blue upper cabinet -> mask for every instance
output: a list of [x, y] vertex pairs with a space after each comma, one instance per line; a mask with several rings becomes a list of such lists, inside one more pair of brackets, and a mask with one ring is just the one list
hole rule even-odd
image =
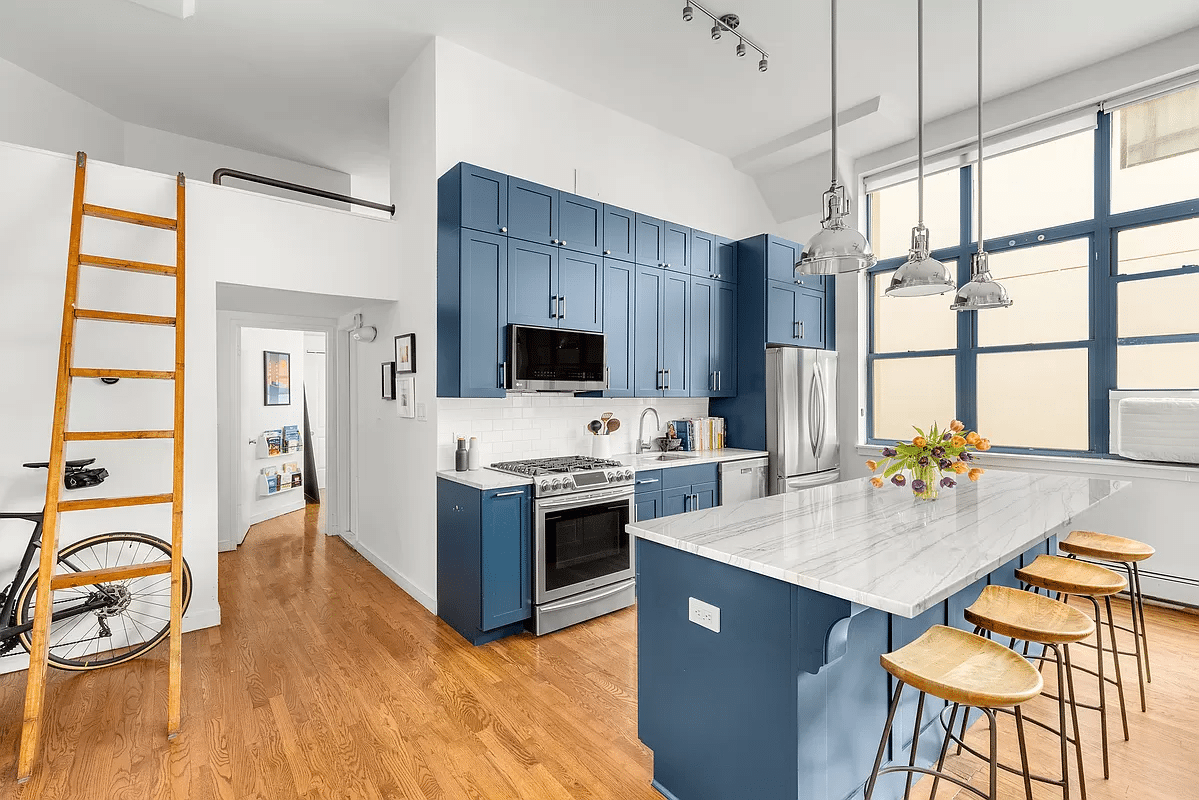
[[663, 283], [661, 351], [660, 364], [664, 372], [663, 397], [687, 397], [690, 393], [690, 373], [688, 361], [688, 335], [690, 319], [690, 276], [665, 271]]
[[725, 237], [715, 236], [714, 277], [718, 280], [734, 283], [738, 283], [738, 271], [737, 267], [738, 249], [736, 242]]
[[504, 236], [463, 229], [440, 229], [439, 233], [438, 262], [438, 395], [448, 397], [504, 397], [503, 366], [506, 347], [504, 334], [507, 321], [507, 241]]
[[636, 272], [634, 330], [634, 394], [638, 397], [661, 396], [665, 378], [660, 363], [663, 324], [663, 295], [665, 276], [664, 270], [654, 267], [638, 266]]
[[714, 235], [692, 229], [690, 239], [690, 271], [693, 276], [704, 278], [715, 278], [717, 266], [716, 239]]
[[774, 280], [792, 282], [796, 279], [794, 267], [802, 254], [802, 245], [774, 236], [768, 236], [766, 252], [767, 260], [767, 278]]
[[453, 227], [465, 227], [484, 232], [502, 234], [507, 233], [508, 215], [508, 176], [472, 165], [463, 163], [453, 168], [439, 183], [439, 210], [440, 224], [447, 224]]
[[716, 387], [711, 397], [733, 397], [737, 395], [738, 376], [737, 329], [738, 289], [736, 285], [718, 280], [714, 285], [711, 339], [712, 368], [716, 373]]
[[507, 242], [508, 257], [507, 304], [508, 323], [557, 328], [559, 319], [558, 281], [559, 249], [554, 245], [532, 243], [509, 238]]
[[687, 273], [691, 271], [691, 229], [674, 223], [667, 222], [663, 223], [663, 251], [665, 268], [675, 271]]
[[594, 332], [603, 332], [604, 281], [605, 277], [604, 260], [601, 256], [563, 250], [559, 255], [557, 287], [558, 303], [558, 327]]
[[769, 343], [821, 348], [826, 346], [825, 294], [795, 284], [778, 281], [768, 281], [767, 294], [767, 335]]
[[712, 279], [693, 277], [691, 283], [691, 304], [689, 350], [691, 397], [735, 397], [737, 384], [736, 321], [737, 290], [734, 285]]
[[508, 183], [508, 235], [535, 243], [558, 246], [559, 240], [559, 190], [516, 178], [510, 177]]
[[665, 266], [664, 253], [665, 224], [662, 220], [638, 213], [635, 217], [635, 259], [638, 264], [660, 268]]
[[566, 192], [560, 192], [558, 225], [559, 245], [566, 249], [600, 256], [603, 250], [604, 228], [604, 207], [602, 203]]
[[633, 369], [634, 361], [634, 338], [635, 292], [637, 267], [633, 264], [609, 258], [604, 260], [603, 299], [603, 331], [606, 343], [608, 378], [608, 388], [604, 394], [609, 397], [634, 397]]
[[612, 205], [604, 204], [603, 240], [603, 255], [620, 260], [629, 261], [635, 261], [636, 221], [636, 216], [634, 212]]

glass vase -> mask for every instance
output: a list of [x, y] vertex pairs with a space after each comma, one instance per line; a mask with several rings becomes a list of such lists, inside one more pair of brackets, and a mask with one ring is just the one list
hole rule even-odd
[[918, 493], [913, 489], [915, 497], [919, 500], [932, 501], [938, 497], [939, 485], [939, 470], [931, 464], [926, 467], [917, 467], [912, 470], [912, 484], [914, 488], [916, 480], [923, 481], [925, 489]]

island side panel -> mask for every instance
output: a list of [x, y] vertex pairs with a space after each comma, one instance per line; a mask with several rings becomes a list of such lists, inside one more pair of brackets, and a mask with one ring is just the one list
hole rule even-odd
[[[654, 784], [665, 796], [688, 800], [724, 800], [735, 797], [752, 797], [756, 800], [795, 800], [797, 775], [795, 651], [792, 642], [794, 586], [741, 569], [638, 538], [636, 555], [640, 574], [638, 609], [638, 736], [654, 752]], [[688, 620], [688, 597], [694, 597], [720, 608], [720, 632], [714, 632]]]

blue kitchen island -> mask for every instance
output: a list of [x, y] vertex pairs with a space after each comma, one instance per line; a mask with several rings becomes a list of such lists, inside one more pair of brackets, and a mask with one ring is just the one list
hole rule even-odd
[[[1057, 537], [1076, 515], [1108, 498], [1128, 483], [1063, 475], [991, 471], [979, 482], [944, 491], [936, 501], [916, 501], [910, 492], [898, 488], [873, 489], [866, 478], [628, 525], [637, 538], [638, 608], [638, 733], [654, 754], [653, 784], [664, 796], [678, 800], [839, 800], [862, 796], [887, 713], [891, 684], [878, 656], [906, 644], [937, 623], [969, 628], [961, 614], [988, 583], [1018, 586], [1013, 571], [1038, 554], [1055, 551]], [[898, 713], [886, 760], [908, 759], [917, 697], [912, 691]], [[926, 764], [935, 760], [941, 741], [936, 698], [929, 698], [917, 759]], [[889, 800], [903, 795], [903, 776], [881, 778], [874, 797]]]

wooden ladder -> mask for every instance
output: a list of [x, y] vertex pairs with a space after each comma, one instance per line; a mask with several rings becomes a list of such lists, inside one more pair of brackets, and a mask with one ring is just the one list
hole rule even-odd
[[[51, 590], [83, 584], [166, 573], [166, 562], [161, 562], [113, 569], [54, 575], [58, 552], [59, 516], [61, 512], [170, 503], [172, 508], [168, 708], [168, 736], [172, 738], [179, 733], [181, 713], [182, 514], [183, 510], [185, 182], [184, 174], [177, 174], [176, 217], [172, 219], [84, 203], [87, 156], [81, 151], [77, 155], [49, 468], [25, 707], [18, 762], [18, 781], [29, 779], [37, 753], [43, 717], [51, 611]], [[72, 500], [62, 500], [65, 442], [152, 439], [173, 438], [173, 486], [170, 494]], [[105, 431], [67, 431], [67, 424], [73, 378], [118, 378], [174, 380], [173, 430]], [[175, 367], [173, 371], [77, 368], [72, 364], [76, 323], [80, 319], [124, 323], [175, 326]], [[169, 276], [176, 280], [174, 318], [77, 308], [80, 266], [95, 267]], [[176, 231], [176, 264], [172, 266], [81, 254], [81, 235], [84, 216]]]

